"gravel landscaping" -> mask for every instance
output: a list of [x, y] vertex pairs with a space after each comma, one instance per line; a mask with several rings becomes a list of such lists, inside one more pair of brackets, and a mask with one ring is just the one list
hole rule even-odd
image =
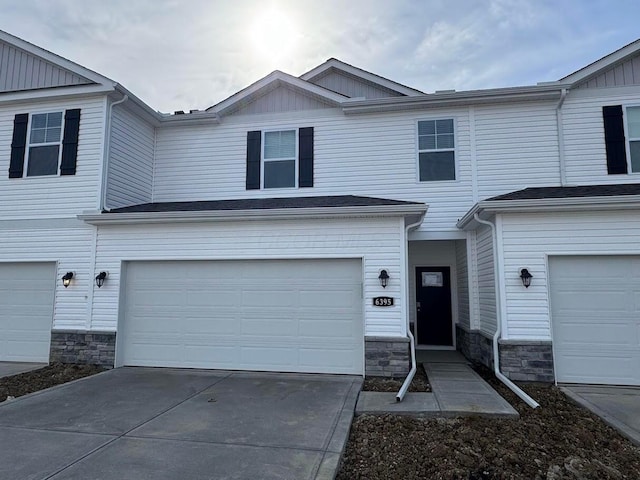
[[520, 384], [522, 388], [542, 405], [539, 409], [532, 410], [502, 384], [487, 369], [478, 369], [481, 374], [520, 414], [520, 419], [510, 420], [482, 418], [422, 419], [390, 415], [365, 415], [355, 418], [347, 447], [337, 479], [341, 480], [366, 479], [443, 479], [488, 480], [496, 479], [551, 480], [571, 480], [640, 479], [640, 449], [588, 411], [576, 405], [554, 386], [538, 384]]
[[89, 365], [73, 365], [67, 364], [55, 363], [37, 370], [2, 378], [0, 378], [0, 403], [12, 397], [15, 398], [60, 384], [66, 383], [80, 378], [96, 374], [105, 370], [104, 367]]
[[[362, 389], [363, 391], [384, 392], [398, 392], [404, 381], [404, 379], [393, 379], [378, 377], [368, 377], [364, 380]], [[430, 392], [431, 388], [425, 371], [422, 365], [418, 365], [416, 372], [408, 390], [410, 392]]]

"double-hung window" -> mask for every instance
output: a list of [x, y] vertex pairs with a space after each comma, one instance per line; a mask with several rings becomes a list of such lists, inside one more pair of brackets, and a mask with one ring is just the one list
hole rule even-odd
[[640, 106], [626, 107], [627, 123], [628, 149], [629, 162], [631, 168], [630, 172], [640, 172]]
[[53, 112], [49, 113], [31, 114], [28, 143], [27, 166], [27, 176], [57, 175], [61, 151], [61, 143], [63, 123], [63, 112]]
[[264, 133], [263, 152], [263, 188], [292, 188], [296, 187], [297, 143], [297, 134], [296, 130], [284, 130], [280, 131], [268, 131]]
[[426, 120], [418, 121], [418, 143], [419, 181], [434, 181], [455, 180], [456, 175], [455, 170], [455, 154], [454, 119], [438, 119], [436, 120]]

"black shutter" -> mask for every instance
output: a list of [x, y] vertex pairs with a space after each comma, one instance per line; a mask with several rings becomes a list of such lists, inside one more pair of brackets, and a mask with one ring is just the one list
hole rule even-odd
[[26, 114], [16, 114], [14, 118], [14, 126], [11, 147], [11, 151], [9, 171], [9, 178], [21, 178], [23, 175], [25, 152], [26, 152], [27, 128], [29, 115], [25, 113]]
[[260, 189], [260, 170], [261, 148], [261, 131], [249, 131], [247, 135], [246, 184], [246, 189]]
[[615, 106], [603, 106], [603, 115], [605, 139], [607, 162], [607, 169], [609, 174], [627, 174], [626, 144], [625, 140], [624, 131], [623, 110], [620, 104]]
[[64, 134], [62, 144], [62, 157], [60, 169], [60, 175], [75, 175], [76, 171], [76, 164], [78, 145], [78, 140], [80, 117], [80, 109], [70, 109], [65, 112], [65, 119]]
[[299, 128], [299, 187], [313, 187], [314, 154], [314, 131], [313, 127]]

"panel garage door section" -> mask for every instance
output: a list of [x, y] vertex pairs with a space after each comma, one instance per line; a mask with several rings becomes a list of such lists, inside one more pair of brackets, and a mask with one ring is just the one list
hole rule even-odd
[[37, 362], [48, 362], [53, 315], [56, 267], [54, 263], [0, 263], [0, 361]]
[[550, 257], [550, 282], [553, 337], [556, 377], [558, 382], [629, 385], [640, 385], [640, 256], [604, 256], [580, 257]]
[[131, 262], [126, 265], [125, 305], [118, 336], [120, 363], [127, 365], [230, 369], [295, 372], [363, 374], [363, 326], [361, 288], [361, 260], [324, 259], [317, 260], [199, 261]]

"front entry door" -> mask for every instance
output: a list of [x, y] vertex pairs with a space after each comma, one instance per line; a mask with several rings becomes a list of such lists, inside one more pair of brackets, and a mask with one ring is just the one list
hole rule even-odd
[[452, 327], [452, 317], [450, 271], [450, 267], [416, 267], [417, 343], [422, 345], [453, 346]]

